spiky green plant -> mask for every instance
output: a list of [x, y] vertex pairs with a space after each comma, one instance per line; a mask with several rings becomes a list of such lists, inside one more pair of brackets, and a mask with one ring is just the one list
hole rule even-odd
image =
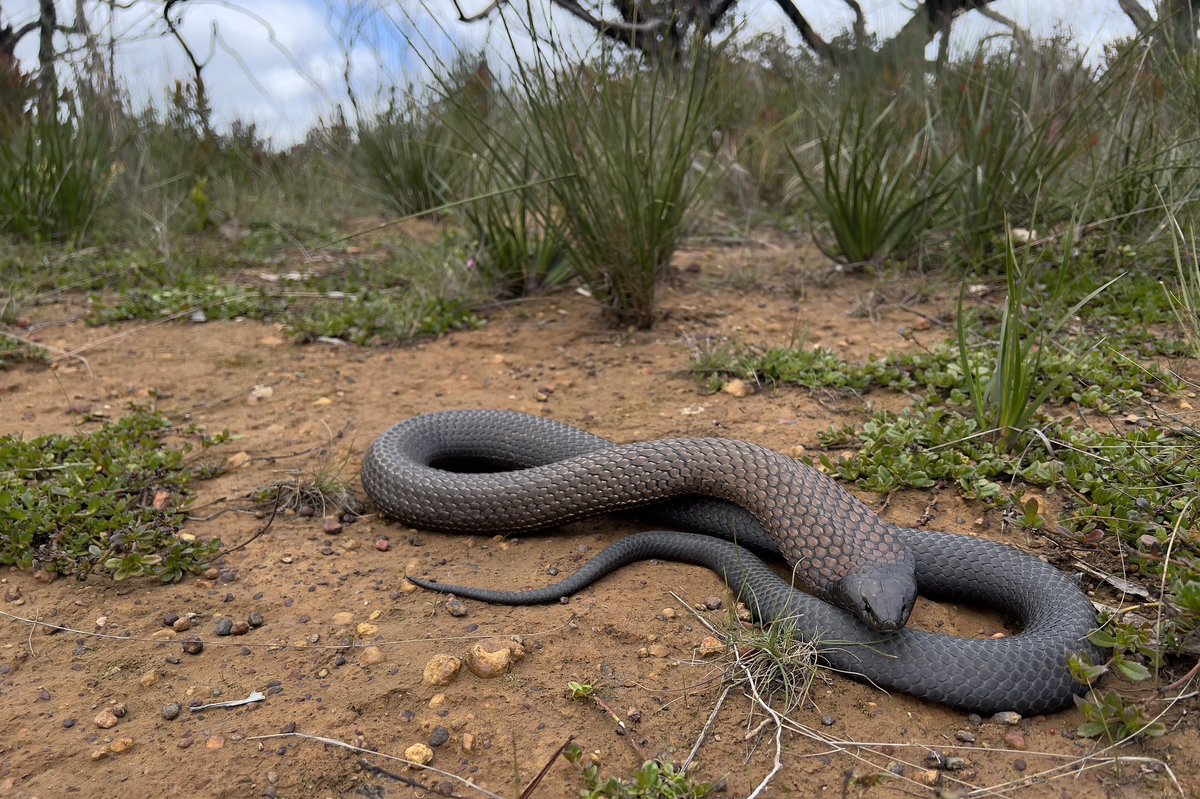
[[[958, 303], [957, 332], [960, 366], [968, 385], [968, 392], [976, 422], [982, 430], [993, 430], [1002, 451], [1010, 451], [1029, 428], [1035, 415], [1041, 406], [1071, 374], [1065, 371], [1048, 380], [1044, 379], [1042, 365], [1048, 347], [1059, 346], [1058, 335], [1084, 306], [1121, 277], [1114, 278], [1093, 290], [1056, 318], [1041, 317], [1031, 325], [1025, 302], [1034, 258], [1028, 253], [1019, 261], [1010, 229], [1006, 235], [1004, 259], [1007, 292], [995, 354], [995, 365], [989, 377], [983, 375], [973, 366], [961, 291]], [[1059, 298], [1073, 260], [1073, 238], [1069, 233], [1062, 242], [1055, 290], [1048, 303], [1052, 308]]]
[[948, 174], [955, 188], [951, 196], [955, 234], [964, 253], [976, 264], [982, 263], [992, 248], [994, 238], [1009, 222], [1018, 227], [1030, 227], [1038, 198], [1046, 198], [1041, 209], [1044, 222], [1064, 211], [1055, 200], [1059, 195], [1053, 188], [1085, 141], [1092, 88], [1086, 67], [1080, 62], [1053, 64], [1049, 68], [1029, 63], [1017, 54], [998, 55], [980, 53], [973, 59], [940, 76], [943, 119], [954, 121], [947, 143], [953, 163]]
[[647, 328], [654, 322], [656, 285], [669, 265], [700, 197], [709, 170], [702, 151], [714, 128], [705, 65], [699, 62], [687, 70], [667, 72], [613, 63], [609, 60], [574, 68], [551, 64], [541, 54], [531, 63], [521, 65], [516, 74], [528, 113], [520, 117], [524, 135], [531, 141], [544, 173], [561, 178], [550, 184], [556, 203], [561, 207], [573, 266], [614, 325]]
[[355, 158], [356, 162], [377, 196], [399, 213], [410, 214], [429, 210], [460, 197], [468, 163], [453, 125], [441, 108], [411, 90], [403, 94], [394, 94], [385, 109], [374, 118], [360, 123]]
[[846, 264], [864, 264], [911, 251], [949, 197], [949, 186], [941, 180], [948, 160], [932, 163], [928, 145], [932, 130], [928, 118], [914, 130], [903, 123], [898, 98], [877, 111], [865, 96], [854, 96], [820, 132], [821, 178], [810, 177], [806, 166], [793, 156], [792, 163], [809, 194], [821, 224], [827, 226], [833, 242], [816, 241], [824, 253]]
[[53, 113], [35, 112], [30, 119], [17, 124], [0, 139], [0, 232], [14, 234], [30, 241], [66, 240], [74, 242], [85, 234], [106, 197], [113, 182], [116, 150], [105, 116], [76, 107], [60, 116]]

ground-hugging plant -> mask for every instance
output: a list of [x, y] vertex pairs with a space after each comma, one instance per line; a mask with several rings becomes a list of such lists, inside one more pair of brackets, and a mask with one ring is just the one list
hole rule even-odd
[[[201, 572], [220, 549], [220, 542], [180, 534], [184, 519], [182, 495], [192, 476], [183, 460], [189, 444], [169, 446], [165, 440], [172, 428], [164, 417], [147, 409], [135, 407], [130, 414], [89, 433], [41, 436], [28, 441], [13, 435], [0, 437], [0, 557], [0, 563], [26, 568], [36, 564], [51, 572], [84, 576], [96, 570], [119, 580], [146, 575], [168, 582], [179, 580], [185, 572]], [[200, 437], [201, 446], [209, 446], [224, 439]]]

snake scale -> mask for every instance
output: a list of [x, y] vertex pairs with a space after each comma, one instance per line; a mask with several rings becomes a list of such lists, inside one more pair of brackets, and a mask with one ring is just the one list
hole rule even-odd
[[[981, 714], [1010, 709], [1025, 714], [1052, 712], [1069, 704], [1082, 689], [1068, 674], [1067, 659], [1076, 653], [1097, 661], [1101, 653], [1086, 639], [1096, 620], [1093, 607], [1072, 580], [1047, 564], [1007, 546], [961, 536], [900, 528], [886, 523], [837, 484], [814, 469], [755, 445], [722, 439], [681, 439], [617, 445], [562, 423], [517, 413], [498, 411], [452, 411], [416, 417], [390, 428], [373, 443], [363, 461], [362, 481], [367, 494], [387, 515], [424, 530], [467, 533], [528, 532], [599, 514], [634, 509], [660, 523], [695, 532], [653, 532], [630, 535], [557, 585], [532, 591], [507, 592], [437, 584], [409, 577], [419, 586], [502, 604], [536, 604], [567, 596], [626, 563], [653, 558], [694, 563], [717, 571], [762, 624], [787, 618], [803, 636], [820, 640], [823, 660], [835, 668], [880, 686]], [[1023, 626], [1019, 634], [997, 640], [963, 639], [904, 629], [918, 588], [924, 596], [990, 605], [1015, 618]], [[808, 592], [797, 591], [744, 546], [781, 555], [792, 565], [794, 581]]]

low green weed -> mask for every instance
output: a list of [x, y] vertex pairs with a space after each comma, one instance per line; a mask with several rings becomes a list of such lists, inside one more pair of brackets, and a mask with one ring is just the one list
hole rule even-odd
[[471, 329], [480, 326], [480, 321], [461, 300], [436, 298], [422, 300], [404, 296], [379, 295], [371, 297], [354, 296], [343, 300], [313, 304], [289, 316], [286, 323], [288, 331], [302, 342], [311, 341], [323, 336], [332, 337], [363, 346], [405, 343], [421, 336], [438, 336], [454, 330]]
[[239, 318], [262, 319], [270, 318], [286, 310], [288, 303], [285, 298], [255, 289], [250, 289], [211, 278], [200, 278], [160, 287], [131, 289], [121, 294], [115, 305], [106, 306], [98, 303], [94, 321], [104, 323], [132, 320], [152, 320], [196, 310], [203, 312], [208, 319], [232, 319]]
[[48, 364], [50, 360], [48, 352], [42, 347], [12, 337], [0, 332], [0, 370], [6, 369], [11, 362], [27, 362], [43, 364]]
[[[221, 548], [218, 540], [203, 541], [180, 533], [185, 517], [180, 500], [191, 477], [183, 459], [191, 444], [173, 445], [166, 440], [172, 429], [164, 417], [144, 408], [135, 408], [128, 416], [93, 431], [67, 435], [46, 435], [27, 441], [12, 435], [0, 437], [0, 550], [0, 564], [29, 568], [36, 565], [53, 573], [83, 576], [97, 570], [119, 580], [146, 575], [168, 582], [177, 581], [185, 573], [202, 571]], [[160, 509], [154, 503], [158, 491], [168, 492], [173, 502]], [[201, 447], [216, 443], [216, 439], [201, 438]]]
[[564, 757], [579, 768], [586, 787], [581, 795], [587, 799], [701, 799], [714, 792], [714, 786], [696, 782], [686, 773], [675, 768], [672, 764], [654, 760], [644, 762], [630, 780], [614, 777], [602, 779], [597, 765], [583, 766], [583, 750], [578, 746], [572, 743], [564, 751]]

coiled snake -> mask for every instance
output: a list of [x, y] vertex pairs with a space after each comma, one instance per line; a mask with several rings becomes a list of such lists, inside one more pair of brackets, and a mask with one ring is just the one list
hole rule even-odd
[[[412, 526], [435, 531], [483, 533], [531, 531], [598, 514], [631, 509], [696, 533], [656, 532], [630, 535], [557, 585], [533, 591], [503, 592], [410, 580], [426, 588], [502, 604], [536, 604], [568, 595], [626, 563], [652, 558], [697, 563], [719, 572], [760, 623], [788, 618], [804, 636], [820, 639], [823, 659], [833, 667], [876, 684], [967, 710], [1039, 713], [1062, 709], [1082, 688], [1068, 675], [1067, 660], [1074, 653], [1096, 660], [1100, 652], [1085, 639], [1096, 620], [1093, 607], [1075, 584], [1054, 568], [1012, 548], [972, 538], [893, 527], [820, 472], [757, 446], [723, 439], [680, 439], [619, 446], [561, 423], [522, 414], [497, 411], [455, 411], [415, 417], [388, 430], [373, 443], [363, 461], [362, 482], [369, 496], [386, 514]], [[1021, 633], [999, 640], [961, 639], [904, 629], [918, 586], [925, 596], [989, 604], [1019, 620]], [[792, 564], [794, 580], [811, 594], [796, 590], [740, 544], [783, 555]]]

